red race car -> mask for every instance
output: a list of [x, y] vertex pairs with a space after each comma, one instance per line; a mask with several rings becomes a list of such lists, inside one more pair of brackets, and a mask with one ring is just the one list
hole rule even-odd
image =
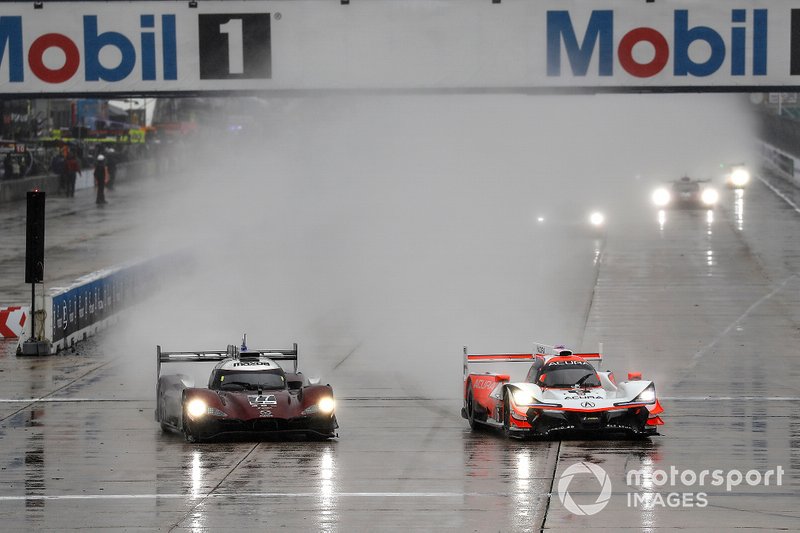
[[[241, 349], [231, 344], [225, 351], [166, 352], [157, 346], [157, 403], [155, 418], [164, 430], [182, 432], [189, 443], [224, 436], [266, 436], [280, 434], [297, 434], [315, 438], [328, 439], [338, 436], [334, 397], [331, 385], [318, 385], [319, 379], [309, 379], [297, 370], [297, 343], [290, 349], [247, 349], [245, 336]], [[164, 363], [195, 363], [199, 362], [217, 362], [210, 374], [207, 388], [194, 386], [192, 378], [184, 374], [162, 374]], [[292, 371], [285, 371], [278, 362], [293, 362]]]
[[462, 415], [473, 429], [484, 426], [502, 429], [507, 435], [516, 437], [561, 435], [568, 433], [603, 433], [645, 437], [658, 434], [656, 428], [664, 423], [658, 415], [663, 412], [653, 382], [641, 379], [641, 373], [629, 373], [627, 381], [617, 382], [612, 372], [595, 370], [602, 360], [601, 353], [575, 354], [563, 348], [537, 344], [535, 353], [519, 354], [469, 354], [464, 346], [464, 405]]

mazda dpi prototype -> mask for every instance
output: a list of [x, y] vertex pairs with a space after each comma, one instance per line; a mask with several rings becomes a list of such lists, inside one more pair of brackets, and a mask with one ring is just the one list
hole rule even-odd
[[486, 426], [502, 429], [508, 437], [549, 436], [573, 433], [601, 433], [645, 437], [658, 434], [656, 428], [664, 423], [658, 415], [664, 411], [657, 398], [653, 382], [641, 379], [640, 373], [629, 373], [627, 381], [617, 382], [612, 372], [597, 370], [602, 361], [601, 353], [574, 354], [560, 347], [536, 344], [536, 352], [531, 354], [469, 354], [464, 346], [464, 404], [462, 415], [473, 429]]
[[[270, 349], [249, 350], [244, 341], [240, 349], [230, 344], [225, 351], [166, 352], [157, 346], [157, 403], [155, 418], [164, 431], [172, 430], [183, 433], [187, 441], [194, 442], [224, 436], [266, 436], [278, 434], [295, 434], [324, 439], [336, 437], [338, 425], [334, 411], [335, 405], [332, 388], [328, 385], [318, 385], [318, 378], [310, 380], [297, 370], [297, 344], [288, 350]], [[217, 362], [210, 374], [207, 388], [194, 387], [192, 378], [183, 374], [161, 375], [164, 363], [195, 363], [199, 362]], [[294, 364], [291, 372], [285, 370], [277, 363], [286, 361]]]

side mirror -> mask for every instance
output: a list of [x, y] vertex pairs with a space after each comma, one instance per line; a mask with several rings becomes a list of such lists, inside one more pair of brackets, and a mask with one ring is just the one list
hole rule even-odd
[[628, 380], [631, 381], [637, 381], [642, 379], [642, 375], [641, 372], [629, 372], [628, 375]]
[[312, 385], [319, 385], [321, 380], [320, 378], [309, 378], [309, 383]]

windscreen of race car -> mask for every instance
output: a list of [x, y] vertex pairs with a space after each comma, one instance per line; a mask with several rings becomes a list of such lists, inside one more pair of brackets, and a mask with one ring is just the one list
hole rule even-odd
[[542, 386], [549, 387], [564, 387], [583, 386], [592, 387], [601, 385], [595, 370], [590, 364], [573, 364], [551, 363], [543, 366], [537, 379], [537, 383]]
[[236, 391], [266, 389], [281, 389], [285, 388], [285, 377], [281, 374], [267, 371], [263, 372], [243, 372], [242, 371], [220, 371], [215, 377], [210, 388], [219, 390]]

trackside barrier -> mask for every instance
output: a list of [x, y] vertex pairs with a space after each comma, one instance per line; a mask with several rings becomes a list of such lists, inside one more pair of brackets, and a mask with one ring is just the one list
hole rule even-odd
[[[24, 340], [30, 337], [30, 327], [35, 325], [37, 334], [51, 343], [50, 354], [54, 354], [100, 331], [117, 320], [122, 312], [155, 292], [165, 283], [170, 272], [185, 272], [189, 253], [176, 253], [115, 268], [95, 272], [79, 278], [69, 287], [50, 289], [44, 297], [37, 298], [37, 319], [26, 321], [32, 325], [25, 328]], [[43, 320], [40, 313], [40, 309], [44, 309]]]
[[800, 158], [778, 148], [766, 142], [761, 142], [761, 157], [765, 167], [771, 170], [789, 182], [796, 186], [800, 186]]
[[28, 320], [29, 308], [20, 306], [12, 306], [10, 307], [0, 308], [0, 339], [18, 339], [25, 329], [25, 326]]

